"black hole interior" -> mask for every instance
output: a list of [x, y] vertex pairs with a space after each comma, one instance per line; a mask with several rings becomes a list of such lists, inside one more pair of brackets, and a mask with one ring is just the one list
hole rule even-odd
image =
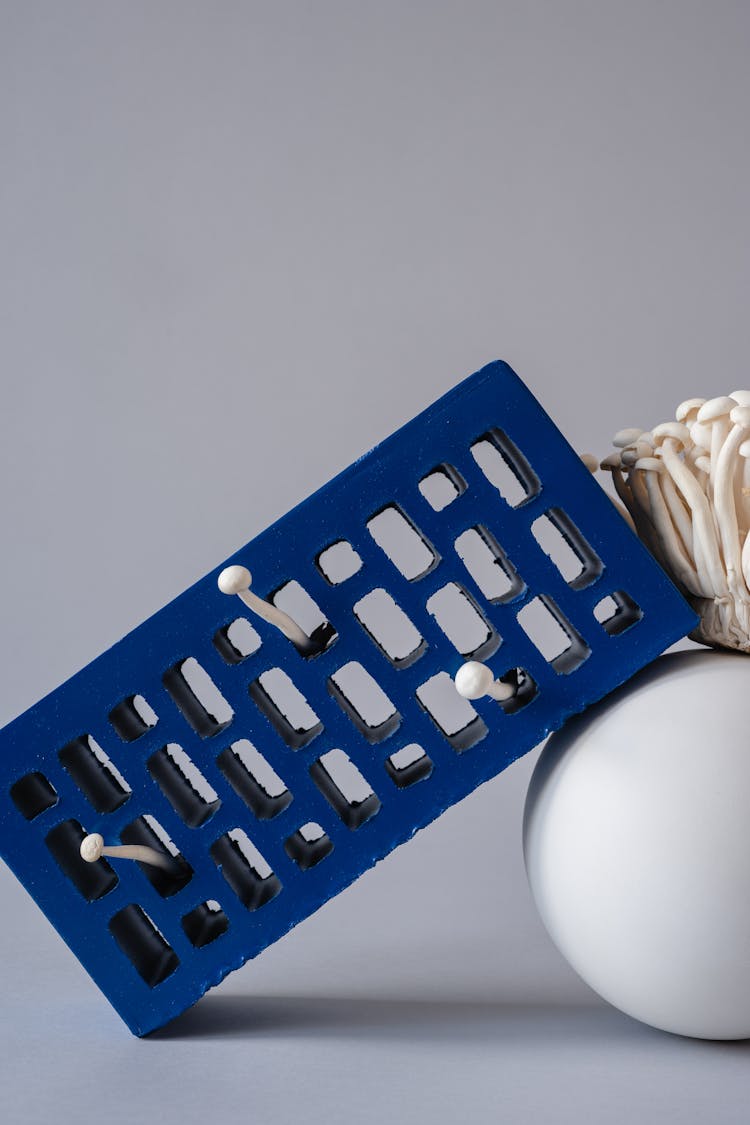
[[112, 813], [130, 798], [130, 790], [125, 787], [110, 767], [107, 760], [102, 760], [93, 749], [90, 736], [83, 735], [73, 740], [60, 750], [58, 756], [61, 763], [68, 772], [75, 783], [98, 813]]
[[227, 747], [217, 758], [218, 766], [234, 790], [258, 819], [269, 820], [281, 813], [292, 802], [292, 794], [262, 756], [248, 742], [246, 750], [243, 754], [240, 747]]
[[174, 951], [139, 905], [131, 904], [121, 910], [111, 918], [108, 927], [119, 948], [131, 962], [136, 970], [149, 987], [154, 988], [170, 976], [179, 965], [179, 960]]
[[217, 798], [211, 800], [204, 798], [181, 768], [167, 747], [163, 747], [148, 759], [147, 768], [172, 806], [187, 826], [193, 828], [199, 827], [208, 821], [221, 806], [221, 801]]
[[333, 850], [333, 844], [328, 835], [321, 829], [319, 835], [316, 831], [314, 839], [308, 838], [305, 829], [310, 826], [302, 826], [304, 827], [288, 837], [284, 844], [285, 851], [294, 862], [303, 870], [308, 870], [315, 866], [328, 856]]
[[218, 903], [208, 902], [203, 902], [181, 919], [184, 932], [193, 946], [197, 948], [202, 948], [210, 944], [227, 931], [229, 927], [229, 919]]
[[209, 676], [194, 658], [189, 657], [180, 661], [164, 673], [162, 679], [164, 686], [174, 702], [192, 728], [203, 738], [211, 738], [226, 728], [232, 721], [233, 713], [231, 708]]
[[92, 902], [102, 898], [116, 887], [119, 880], [114, 870], [104, 857], [93, 863], [86, 862], [80, 855], [80, 845], [87, 834], [77, 820], [68, 820], [59, 824], [48, 833], [45, 839], [48, 848], [59, 867], [86, 900]]
[[10, 796], [19, 811], [28, 820], [32, 820], [48, 809], [55, 806], [58, 801], [57, 793], [46, 777], [40, 771], [34, 771], [19, 779], [10, 789]]
[[139, 817], [124, 828], [120, 834], [122, 843], [131, 844], [146, 845], [162, 853], [170, 862], [167, 869], [138, 861], [138, 866], [159, 895], [165, 898], [170, 897], [183, 889], [190, 881], [193, 875], [193, 869], [181, 855], [173, 855], [145, 818]]
[[144, 698], [135, 694], [125, 699], [113, 708], [109, 714], [109, 720], [119, 737], [126, 742], [131, 742], [137, 740], [155, 725], [156, 718]]
[[278, 895], [283, 886], [273, 871], [264, 876], [249, 861], [237, 840], [226, 834], [218, 839], [211, 847], [210, 852], [215, 863], [221, 870], [223, 877], [245, 907], [251, 911], [259, 909]]

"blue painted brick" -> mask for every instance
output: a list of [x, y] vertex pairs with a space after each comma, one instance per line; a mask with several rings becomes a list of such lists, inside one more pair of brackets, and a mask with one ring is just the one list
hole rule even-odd
[[[694, 625], [694, 614], [626, 525], [529, 391], [507, 365], [497, 361], [470, 377], [227, 560], [250, 567], [254, 591], [267, 598], [289, 580], [300, 582], [337, 632], [327, 648], [307, 660], [281, 634], [256, 618], [257, 649], [243, 659], [220, 632], [246, 609], [217, 590], [218, 567], [0, 733], [0, 852], [130, 1028], [142, 1035], [174, 1018], [232, 970], [252, 958], [445, 810], [539, 743], [550, 731], [622, 683]], [[536, 683], [536, 695], [512, 714], [490, 699], [476, 701], [470, 726], [448, 739], [419, 702], [418, 690], [439, 673], [453, 677], [463, 658], [425, 606], [450, 595], [477, 610], [475, 646], [498, 676], [521, 666]], [[115, 860], [83, 869], [74, 856], [80, 832], [101, 832], [107, 842], [149, 837], [149, 829], [127, 827], [146, 813], [158, 822], [182, 857], [174, 877], [152, 876], [136, 864]], [[374, 589], [386, 590], [412, 622], [413, 650], [394, 665], [353, 614], [353, 605]], [[505, 597], [487, 599], [454, 547], [458, 535], [480, 525], [514, 567]], [[398, 712], [375, 729], [363, 728], [331, 685], [331, 676], [355, 661], [376, 680]], [[372, 516], [393, 505], [406, 515], [433, 553], [417, 543], [416, 578], [402, 575], [367, 528]], [[518, 613], [541, 596], [554, 606], [577, 642], [553, 665], [537, 650], [518, 621]], [[313, 708], [319, 722], [303, 734], [269, 715], [258, 680], [273, 668], [286, 674]], [[199, 662], [232, 710], [222, 717], [194, 708], [191, 723], [184, 717], [192, 699], [176, 669], [191, 656]], [[532, 534], [532, 524], [551, 509], [580, 560], [579, 574], [563, 576]], [[373, 790], [344, 803], [323, 767], [332, 749], [345, 752]], [[336, 585], [328, 581], [315, 560], [339, 539], [351, 544], [361, 560], [361, 569]], [[229, 747], [248, 739], [286, 784], [285, 792], [253, 781]], [[483, 473], [481, 452], [496, 458], [514, 459], [514, 487], [524, 500], [512, 507]], [[188, 782], [165, 746], [179, 745], [211, 788], [203, 794]], [[417, 486], [439, 465], [447, 506], [435, 511]], [[249, 867], [226, 833], [242, 828], [267, 863]], [[595, 607], [614, 594], [620, 611], [607, 629], [595, 616]], [[426, 756], [401, 771], [389, 759], [414, 743]], [[158, 717], [150, 727], [127, 700], [143, 696]], [[92, 737], [122, 777], [91, 760]], [[311, 821], [325, 830], [322, 839], [304, 839], [298, 830]]]

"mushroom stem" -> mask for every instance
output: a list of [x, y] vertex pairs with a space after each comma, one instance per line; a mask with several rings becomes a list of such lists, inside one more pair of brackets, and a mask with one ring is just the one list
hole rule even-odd
[[696, 571], [687, 555], [674, 525], [660, 485], [660, 476], [663, 471], [662, 461], [656, 458], [641, 458], [635, 465], [635, 470], [643, 472], [650, 503], [653, 521], [667, 560], [668, 568], [673, 573], [685, 590], [697, 596], [701, 595], [701, 589]]
[[630, 510], [631, 496], [623, 477], [618, 455], [614, 454], [611, 461], [609, 457], [600, 463], [600, 468], [611, 473], [614, 486], [619, 498], [613, 497], [607, 493], [608, 497], [619, 513], [634, 532], [638, 533]]
[[738, 391], [724, 397], [687, 399], [677, 406], [674, 422], [665, 422], [646, 433], [631, 428], [615, 434], [614, 445], [620, 449], [602, 462], [602, 468], [611, 469], [616, 492], [632, 515], [638, 534], [700, 612], [700, 622], [692, 636], [703, 643], [750, 652], [750, 391]]
[[697, 569], [704, 563], [716, 596], [726, 596], [728, 590], [726, 578], [721, 562], [712, 514], [707, 498], [691, 473], [679, 457], [676, 448], [677, 443], [675, 438], [670, 437], [665, 439], [662, 445], [662, 456], [665, 466], [671, 474], [676, 486], [683, 496], [692, 514], [693, 530], [693, 555]]
[[250, 590], [252, 577], [248, 569], [237, 564], [223, 569], [218, 578], [219, 590], [228, 595], [237, 595], [240, 599], [252, 612], [277, 628], [299, 649], [305, 651], [313, 647], [313, 641], [290, 616], [274, 605], [265, 601]]
[[669, 472], [664, 472], [660, 478], [660, 483], [665, 500], [671, 516], [687, 554], [691, 557], [692, 545], [692, 524], [690, 516]]
[[746, 600], [750, 597], [747, 586], [744, 582], [734, 488], [734, 477], [739, 457], [739, 449], [743, 442], [750, 434], [750, 406], [737, 406], [730, 412], [733, 425], [720, 450], [714, 476], [714, 503], [729, 589], [733, 596]]

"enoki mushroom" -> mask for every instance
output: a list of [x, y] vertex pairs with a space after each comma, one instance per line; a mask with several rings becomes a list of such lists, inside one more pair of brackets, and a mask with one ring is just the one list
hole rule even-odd
[[612, 440], [616, 448], [599, 466], [611, 474], [623, 515], [630, 521], [641, 539], [700, 615], [700, 624], [691, 637], [708, 645], [750, 652], [750, 413], [750, 391], [736, 391], [726, 397], [689, 399], [677, 406], [675, 422], [666, 422], [648, 431], [629, 429], [620, 431]]

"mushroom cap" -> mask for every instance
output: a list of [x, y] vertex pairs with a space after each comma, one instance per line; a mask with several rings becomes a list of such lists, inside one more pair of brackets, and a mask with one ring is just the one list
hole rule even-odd
[[738, 390], [731, 392], [730, 398], [734, 399], [739, 405], [750, 405], [750, 390]]
[[220, 574], [217, 581], [218, 586], [221, 591], [226, 594], [237, 594], [249, 588], [252, 581], [252, 577], [250, 571], [245, 567], [238, 565], [233, 565], [224, 569]]
[[460, 667], [455, 676], [455, 685], [458, 692], [463, 698], [471, 700], [478, 699], [486, 695], [494, 679], [492, 672], [486, 665], [476, 661], [469, 661]]
[[747, 439], [740, 444], [738, 452], [741, 457], [746, 458], [750, 457], [750, 439]]
[[687, 426], [682, 423], [676, 422], [665, 422], [653, 428], [652, 435], [657, 444], [666, 439], [671, 439], [677, 441], [685, 448], [690, 442], [691, 438], [690, 431]]
[[653, 443], [642, 436], [638, 441], [622, 450], [621, 457], [622, 464], [631, 468], [640, 457], [650, 456], [653, 451]]
[[690, 436], [694, 444], [699, 448], [709, 451], [711, 442], [710, 439], [710, 427], [695, 421], [690, 427]]
[[687, 416], [692, 413], [696, 414], [707, 400], [698, 397], [685, 400], [677, 406], [675, 413], [675, 417], [678, 422], [682, 422], [686, 420]]
[[639, 428], [625, 428], [618, 431], [612, 439], [612, 443], [615, 447], [622, 448], [631, 445], [638, 440], [644, 431]]
[[730, 413], [737, 404], [736, 400], [727, 396], [720, 396], [706, 401], [698, 412], [697, 419], [699, 423], [707, 423], [715, 420]]
[[80, 845], [80, 855], [87, 863], [93, 863], [99, 860], [103, 853], [104, 841], [102, 836], [96, 832], [85, 836]]
[[580, 454], [580, 459], [584, 465], [591, 473], [596, 473], [598, 466], [598, 459], [593, 454], [587, 453]]
[[730, 414], [730, 418], [733, 424], [745, 427], [750, 426], [750, 405], [743, 405], [741, 404], [734, 407]]
[[600, 463], [600, 469], [604, 471], [609, 471], [620, 468], [622, 463], [620, 454], [616, 450], [606, 456]]
[[711, 465], [710, 457], [705, 453], [698, 456], [695, 460], [695, 467], [706, 473], [710, 473]]
[[638, 470], [652, 470], [660, 472], [664, 469], [663, 461], [656, 457], [647, 456], [649, 457], [642, 457], [637, 460], [634, 467]]

